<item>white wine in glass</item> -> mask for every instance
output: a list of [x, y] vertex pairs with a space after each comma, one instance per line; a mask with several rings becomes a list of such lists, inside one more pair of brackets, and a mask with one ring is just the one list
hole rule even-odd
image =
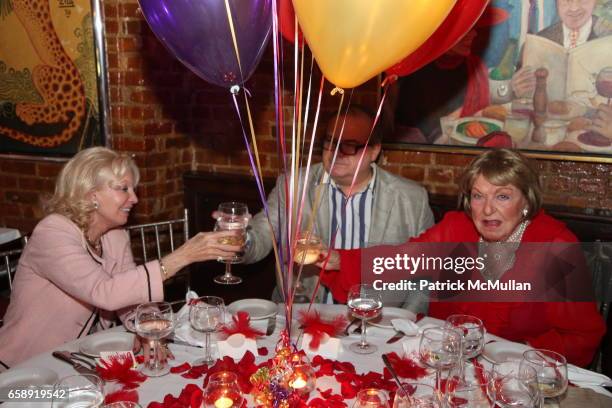
[[[229, 245], [244, 246], [246, 239], [246, 230], [250, 216], [246, 204], [238, 202], [224, 202], [219, 205], [218, 210], [219, 215], [214, 230], [217, 231], [237, 231], [237, 235], [226, 237], [219, 239], [219, 243]], [[230, 285], [238, 284], [242, 282], [241, 278], [233, 275], [231, 271], [231, 264], [243, 263], [243, 253], [239, 253], [235, 255], [227, 258], [223, 257], [218, 258], [217, 261], [225, 263], [225, 274], [214, 277], [214, 282], [219, 284]]]

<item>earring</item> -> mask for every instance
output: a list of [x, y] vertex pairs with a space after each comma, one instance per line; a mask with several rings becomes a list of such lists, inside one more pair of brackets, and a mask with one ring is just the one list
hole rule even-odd
[[99, 203], [97, 201], [93, 201], [93, 205], [95, 210], [97, 210], [99, 207]]
[[528, 208], [524, 208], [522, 211], [524, 217], [526, 217], [528, 213]]

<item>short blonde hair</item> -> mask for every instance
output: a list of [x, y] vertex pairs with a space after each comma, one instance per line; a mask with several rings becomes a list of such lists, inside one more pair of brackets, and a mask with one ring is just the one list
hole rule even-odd
[[538, 176], [527, 159], [518, 152], [507, 149], [493, 149], [482, 154], [473, 160], [461, 177], [459, 184], [460, 191], [459, 204], [467, 214], [471, 216], [471, 208], [470, 201], [472, 188], [476, 178], [481, 175], [488, 181], [496, 186], [512, 185], [519, 189], [526, 199], [528, 204], [527, 220], [533, 218], [542, 207], [542, 194]]
[[69, 218], [85, 231], [89, 225], [91, 213], [95, 210], [93, 202], [85, 197], [90, 193], [116, 180], [125, 177], [130, 171], [134, 180], [134, 187], [139, 183], [139, 171], [133, 159], [125, 153], [119, 153], [104, 147], [92, 147], [81, 151], [64, 165], [56, 181], [54, 194], [42, 204], [46, 214], [58, 213]]

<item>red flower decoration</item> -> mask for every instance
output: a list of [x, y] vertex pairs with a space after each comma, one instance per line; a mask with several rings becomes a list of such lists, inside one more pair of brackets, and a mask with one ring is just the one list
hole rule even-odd
[[319, 312], [315, 311], [308, 313], [304, 310], [300, 312], [299, 321], [304, 330], [304, 333], [312, 336], [309, 346], [312, 350], [317, 350], [319, 346], [324, 334], [326, 334], [331, 337], [339, 335], [347, 324], [346, 316], [340, 315], [336, 316], [332, 321], [329, 321], [322, 319]]
[[171, 367], [170, 370], [171, 373], [181, 373], [187, 371], [191, 369], [191, 365], [188, 363], [186, 362], [178, 366]]
[[110, 357], [109, 361], [101, 360], [101, 365], [96, 365], [96, 371], [104, 381], [116, 381], [123, 385], [127, 389], [137, 388], [147, 377], [139, 371], [133, 369], [134, 361], [130, 354], [119, 354]]
[[119, 390], [106, 395], [105, 400], [105, 404], [109, 404], [115, 402], [121, 401], [125, 401], [138, 402], [139, 400], [139, 396], [137, 391], [133, 389], [127, 389], [123, 388]]
[[247, 338], [254, 339], [263, 335], [264, 333], [255, 329], [250, 326], [250, 315], [244, 311], [240, 311], [236, 315], [232, 317], [234, 324], [231, 326], [224, 326], [221, 331], [229, 337], [234, 334], [243, 334]]
[[206, 379], [204, 381], [204, 387], [207, 385], [209, 376], [215, 372], [224, 371], [230, 371], [236, 373], [239, 385], [243, 393], [247, 394], [251, 392], [252, 386], [250, 379], [251, 375], [260, 367], [255, 364], [255, 357], [251, 352], [247, 352], [237, 364], [231, 357], [225, 356], [222, 360], [218, 360], [208, 371]]
[[[391, 353], [387, 354], [389, 361], [399, 377], [411, 379], [418, 379], [425, 376], [427, 374], [427, 370], [419, 365], [416, 361], [408, 357], [400, 357], [394, 352]], [[385, 367], [384, 373], [385, 378], [392, 378], [390, 373]]]
[[268, 349], [265, 347], [261, 347], [257, 349], [259, 357], [260, 356], [267, 356], [269, 353]]

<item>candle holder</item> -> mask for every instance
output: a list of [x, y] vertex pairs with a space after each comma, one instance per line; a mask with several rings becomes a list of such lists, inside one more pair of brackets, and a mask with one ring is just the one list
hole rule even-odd
[[204, 393], [203, 404], [205, 408], [231, 408], [240, 407], [243, 401], [243, 397], [237, 380], [237, 376], [235, 373], [227, 371], [223, 371], [212, 374], [210, 377]]
[[289, 387], [297, 392], [302, 395], [308, 395], [313, 389], [314, 391], [316, 377], [313, 368], [309, 364], [305, 363], [293, 365], [293, 371], [290, 376], [288, 383]]

